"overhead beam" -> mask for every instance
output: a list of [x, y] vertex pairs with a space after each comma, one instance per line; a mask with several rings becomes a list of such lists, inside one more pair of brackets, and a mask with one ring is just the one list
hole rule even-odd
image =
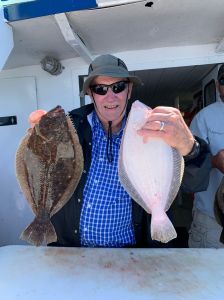
[[16, 3], [11, 5], [7, 5], [7, 0], [1, 1], [4, 5], [4, 15], [7, 21], [11, 22], [21, 20], [50, 15], [66, 12], [81, 10], [93, 8], [97, 8], [97, 4], [95, 0], [72, 0], [74, 1], [68, 0], [35, 0], [23, 3]]
[[93, 59], [93, 58], [86, 46], [79, 37], [73, 30], [70, 25], [66, 15], [65, 13], [60, 13], [62, 14], [58, 14], [54, 15], [56, 21], [58, 25], [65, 40], [87, 63], [90, 63]]

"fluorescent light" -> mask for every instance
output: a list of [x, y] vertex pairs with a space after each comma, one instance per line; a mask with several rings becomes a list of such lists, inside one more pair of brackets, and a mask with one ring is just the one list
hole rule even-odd
[[98, 8], [104, 8], [113, 6], [117, 6], [129, 4], [141, 2], [147, 1], [145, 0], [125, 0], [127, 1], [123, 0], [116, 0], [112, 1], [114, 0], [103, 1], [97, 0], [99, 1], [96, 1], [98, 5]]
[[42, 69], [51, 74], [52, 75], [58, 75], [62, 73], [62, 71], [64, 68], [59, 61], [55, 58], [50, 56], [46, 56], [45, 58], [41, 60], [41, 65]]

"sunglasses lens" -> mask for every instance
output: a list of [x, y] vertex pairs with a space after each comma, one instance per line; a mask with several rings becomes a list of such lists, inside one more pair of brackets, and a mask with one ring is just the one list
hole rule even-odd
[[116, 94], [120, 93], [125, 90], [127, 83], [128, 82], [120, 81], [122, 82], [115, 83], [112, 87], [113, 92]]
[[91, 89], [95, 94], [102, 95], [106, 95], [108, 88], [107, 86], [101, 85], [94, 85], [96, 86], [92, 86]]

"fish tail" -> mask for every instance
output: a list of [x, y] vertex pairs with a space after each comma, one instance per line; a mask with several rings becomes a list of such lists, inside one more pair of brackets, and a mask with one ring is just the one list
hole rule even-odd
[[25, 230], [21, 233], [20, 238], [21, 239], [35, 246], [39, 246], [45, 242], [48, 244], [57, 241], [57, 236], [54, 228], [50, 220], [46, 221], [42, 221], [37, 218], [35, 218], [33, 222], [29, 225], [27, 226]]
[[173, 225], [165, 212], [162, 213], [164, 214], [157, 215], [157, 216], [152, 214], [151, 225], [151, 234], [152, 240], [156, 240], [162, 242], [162, 243], [166, 243], [173, 239], [177, 237], [177, 234], [175, 229]]

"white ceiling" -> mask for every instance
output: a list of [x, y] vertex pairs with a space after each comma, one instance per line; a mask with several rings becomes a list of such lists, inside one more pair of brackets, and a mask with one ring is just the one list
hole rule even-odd
[[[186, 46], [211, 44], [218, 43], [224, 36], [224, 0], [154, 0], [152, 7], [145, 7], [146, 1], [119, 6], [88, 10], [69, 12], [66, 15], [72, 29], [81, 39], [92, 56], [107, 53], [113, 53], [125, 51], [149, 49], [164, 47]], [[9, 69], [22, 66], [34, 65], [39, 64], [42, 58], [47, 55], [51, 55], [61, 60], [80, 56], [65, 40], [56, 21], [54, 15], [14, 22], [10, 23], [14, 32], [14, 36], [15, 46], [6, 63], [4, 69]], [[200, 79], [204, 77], [214, 65], [206, 66], [194, 66], [182, 68], [154, 70], [149, 72], [143, 71], [139, 73], [146, 86], [150, 85], [150, 92], [145, 91], [150, 97], [154, 98], [163, 92], [173, 94], [175, 90], [182, 88], [187, 90], [194, 89]], [[111, 0], [98, 0], [98, 3], [102, 5], [111, 3]]]
[[[224, 0], [205, 0], [201, 1], [197, 0], [154, 0], [152, 7], [145, 7], [146, 1], [113, 7], [90, 10], [77, 11], [67, 13], [67, 17], [73, 30], [78, 34], [90, 52], [93, 56], [104, 53], [113, 53], [131, 50], [151, 49], [156, 48], [173, 46], [185, 46], [215, 43], [221, 40], [224, 36]], [[10, 23], [14, 32], [15, 46], [5, 66], [5, 69], [22, 66], [39, 64], [40, 60], [48, 53], [60, 59], [74, 58], [78, 56], [74, 49], [66, 43], [57, 23], [53, 15], [43, 17], [19, 21]], [[98, 0], [98, 4], [107, 3], [112, 1]]]

